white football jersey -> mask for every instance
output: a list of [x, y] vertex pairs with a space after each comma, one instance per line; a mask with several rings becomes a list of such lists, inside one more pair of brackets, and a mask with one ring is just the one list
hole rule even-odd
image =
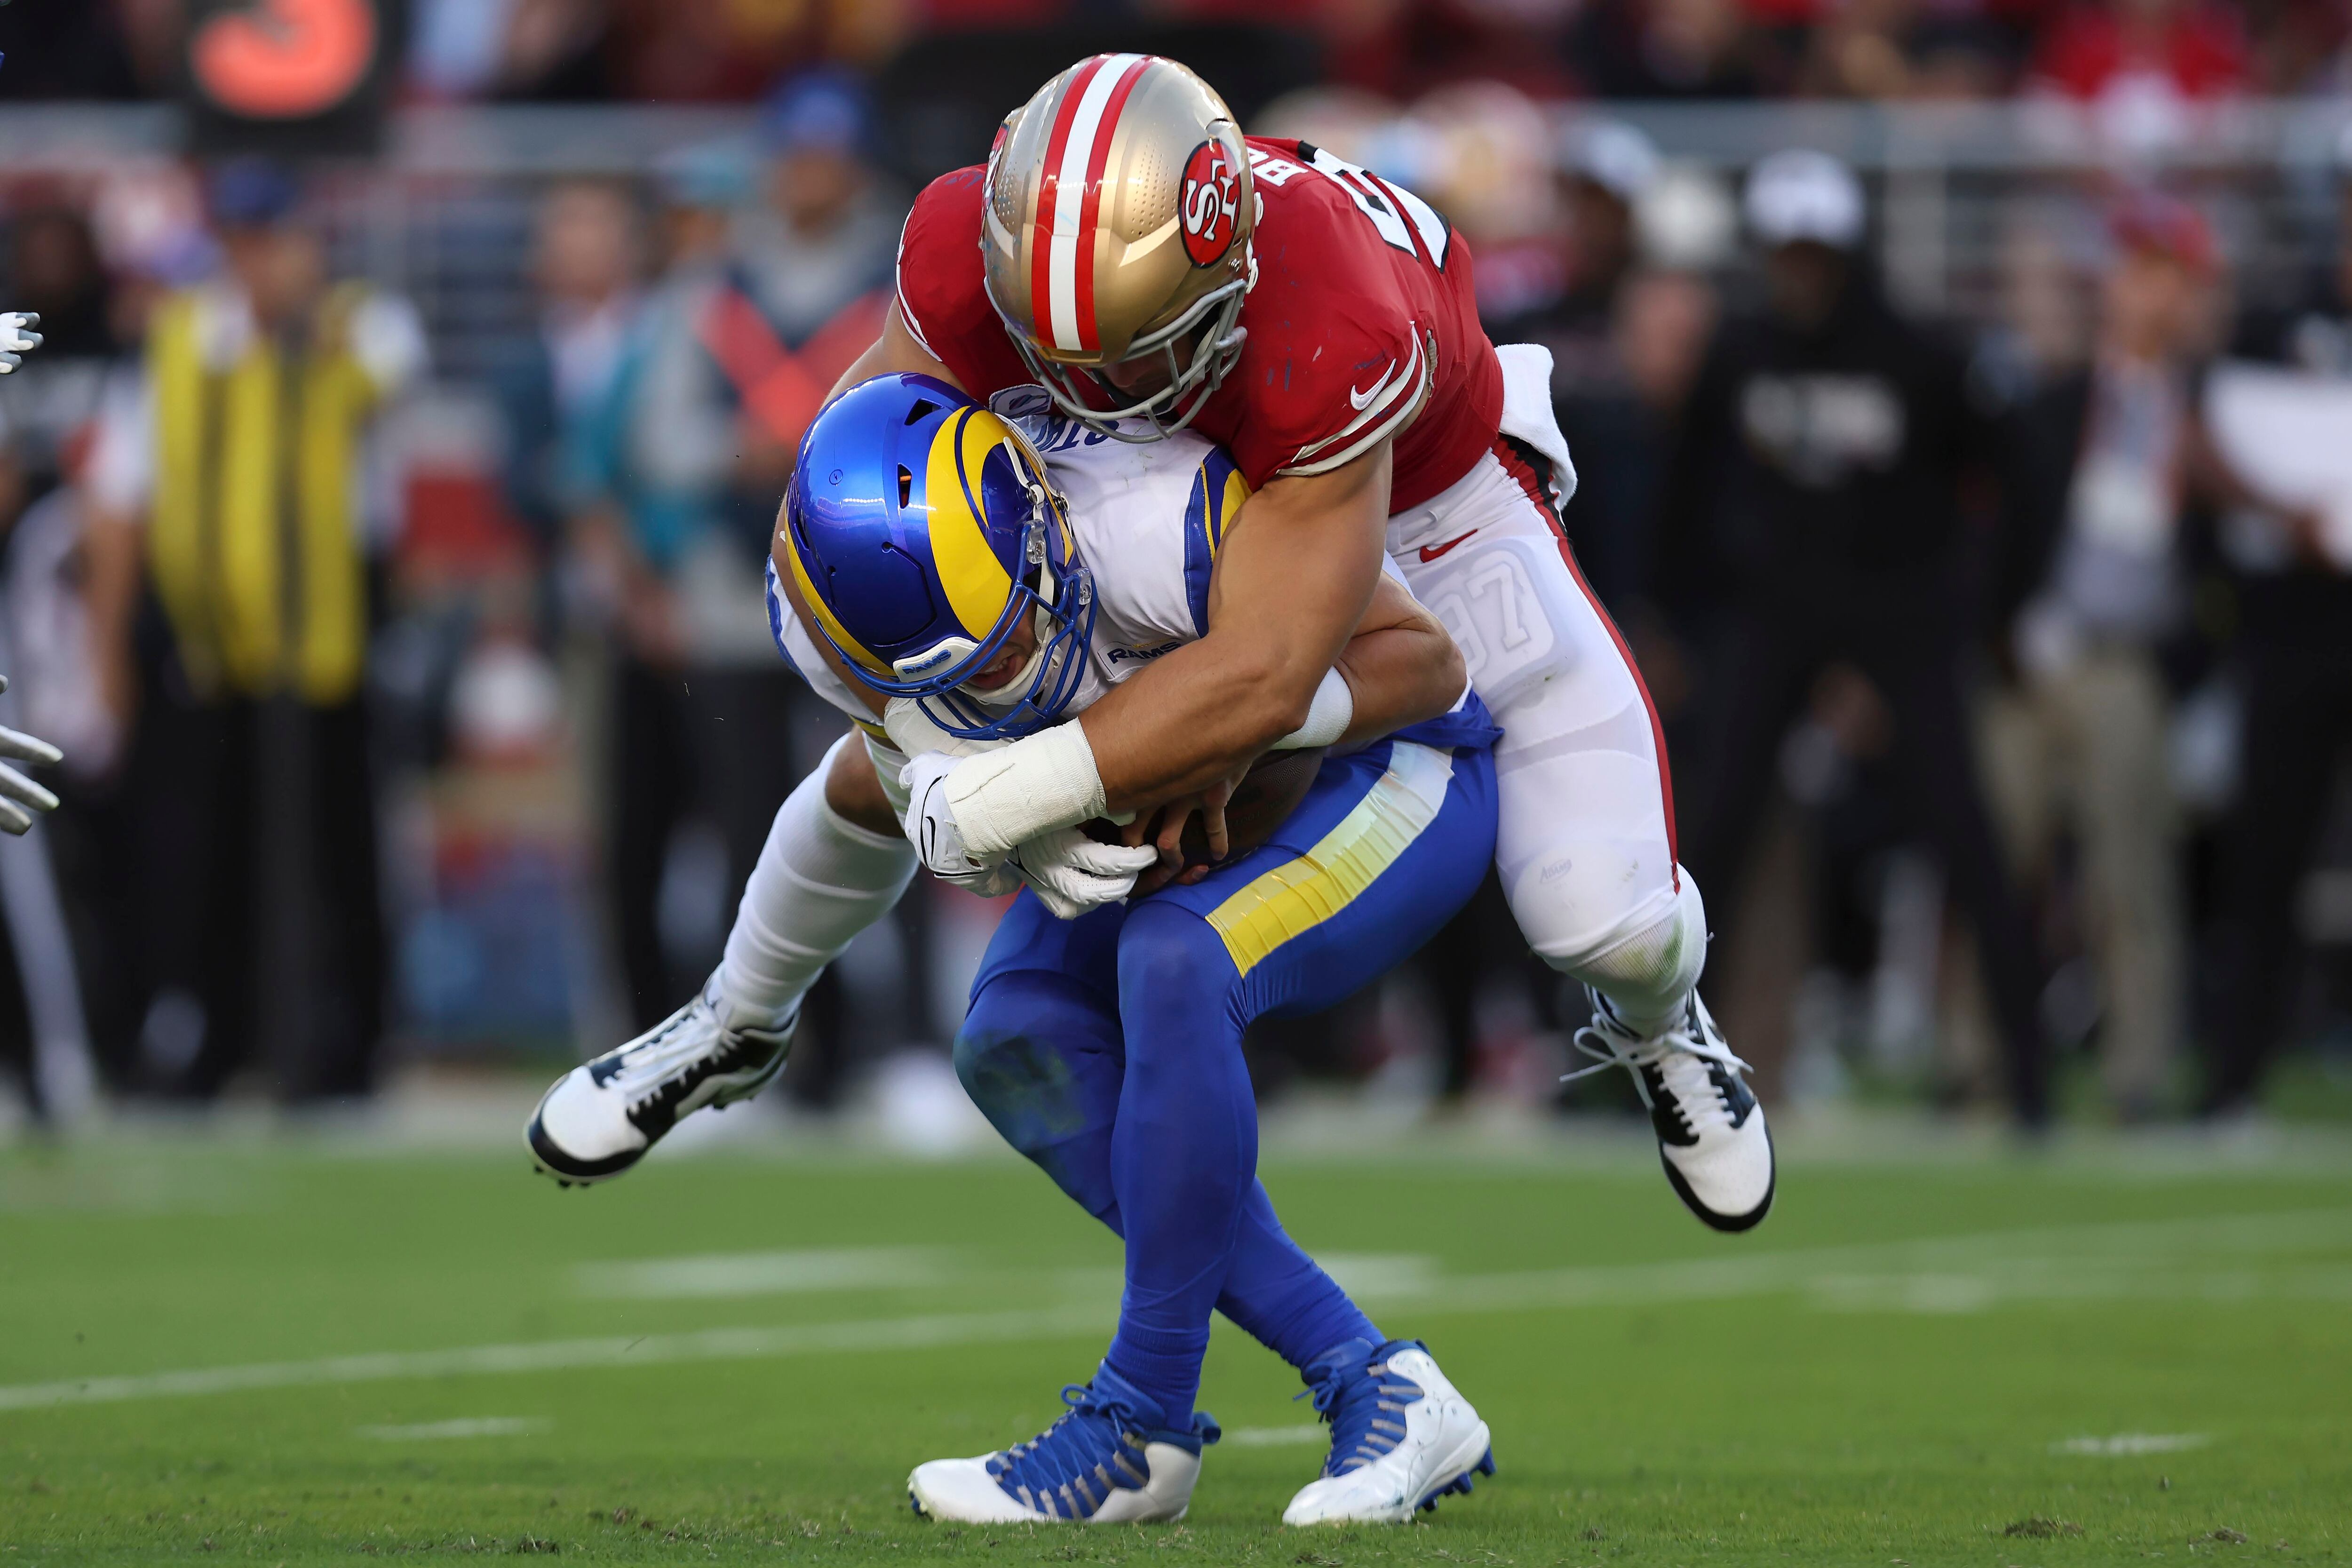
[[[1081, 559], [1093, 574], [1097, 610], [1087, 672], [1068, 710], [1076, 713], [1163, 654], [1206, 634], [1209, 580], [1225, 531], [1250, 490], [1223, 447], [1188, 430], [1150, 443], [1121, 442], [1058, 416], [1039, 388], [1024, 387], [999, 394], [991, 405], [1028, 437], [1045, 463], [1049, 481], [1063, 497]], [[791, 661], [819, 696], [871, 730], [875, 714], [824, 658], [804, 626], [776, 598], [771, 576], [772, 616]]]

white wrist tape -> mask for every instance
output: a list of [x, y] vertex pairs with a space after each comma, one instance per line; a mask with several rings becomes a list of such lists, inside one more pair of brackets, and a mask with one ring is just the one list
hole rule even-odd
[[1337, 742], [1347, 730], [1354, 716], [1354, 701], [1351, 689], [1336, 668], [1326, 672], [1314, 695], [1307, 720], [1295, 731], [1272, 743], [1272, 750], [1302, 749], [1328, 746]]
[[1080, 725], [1073, 721], [959, 763], [946, 777], [947, 798], [969, 857], [984, 863], [1044, 833], [1077, 825], [1105, 813], [1106, 794], [1090, 746]]

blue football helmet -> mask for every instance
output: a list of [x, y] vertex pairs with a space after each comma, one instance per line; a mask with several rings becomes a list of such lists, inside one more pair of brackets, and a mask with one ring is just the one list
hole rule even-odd
[[[860, 383], [822, 411], [803, 439], [783, 512], [784, 553], [803, 603], [854, 678], [878, 694], [915, 700], [942, 730], [971, 740], [1027, 735], [1057, 721], [1079, 690], [1086, 670], [1096, 610], [1093, 583], [1041, 458], [1011, 425], [952, 387], [928, 376], [895, 373]], [[995, 659], [1024, 616], [1034, 617], [1039, 646], [1028, 667], [1001, 689], [982, 693], [963, 684]]]

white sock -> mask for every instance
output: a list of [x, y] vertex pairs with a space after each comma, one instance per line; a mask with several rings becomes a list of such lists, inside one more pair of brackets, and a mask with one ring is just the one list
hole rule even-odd
[[824, 800], [825, 781], [840, 746], [857, 741], [845, 736], [782, 805], [745, 891], [717, 976], [727, 1023], [760, 1028], [782, 1027], [824, 967], [856, 936], [890, 912], [910, 879], [918, 862], [904, 837], [877, 835], [841, 817]]
[[1658, 921], [1603, 949], [1599, 954], [1561, 968], [1572, 977], [1606, 995], [1628, 1026], [1647, 1036], [1676, 1017], [1695, 988], [1705, 965], [1707, 934], [1703, 901], [1692, 879], [1684, 872], [1674, 908]]

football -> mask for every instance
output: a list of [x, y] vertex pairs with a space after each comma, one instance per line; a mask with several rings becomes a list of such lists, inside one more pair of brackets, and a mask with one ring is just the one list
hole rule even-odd
[[[1260, 756], [1236, 788], [1226, 808], [1230, 861], [1265, 843], [1304, 799], [1320, 769], [1327, 749], [1318, 747], [1270, 752]], [[1205, 833], [1197, 816], [1186, 825], [1181, 842], [1186, 868], [1212, 864]], [[1098, 817], [1082, 826], [1088, 836], [1105, 843], [1119, 842], [1122, 829], [1107, 819]]]

